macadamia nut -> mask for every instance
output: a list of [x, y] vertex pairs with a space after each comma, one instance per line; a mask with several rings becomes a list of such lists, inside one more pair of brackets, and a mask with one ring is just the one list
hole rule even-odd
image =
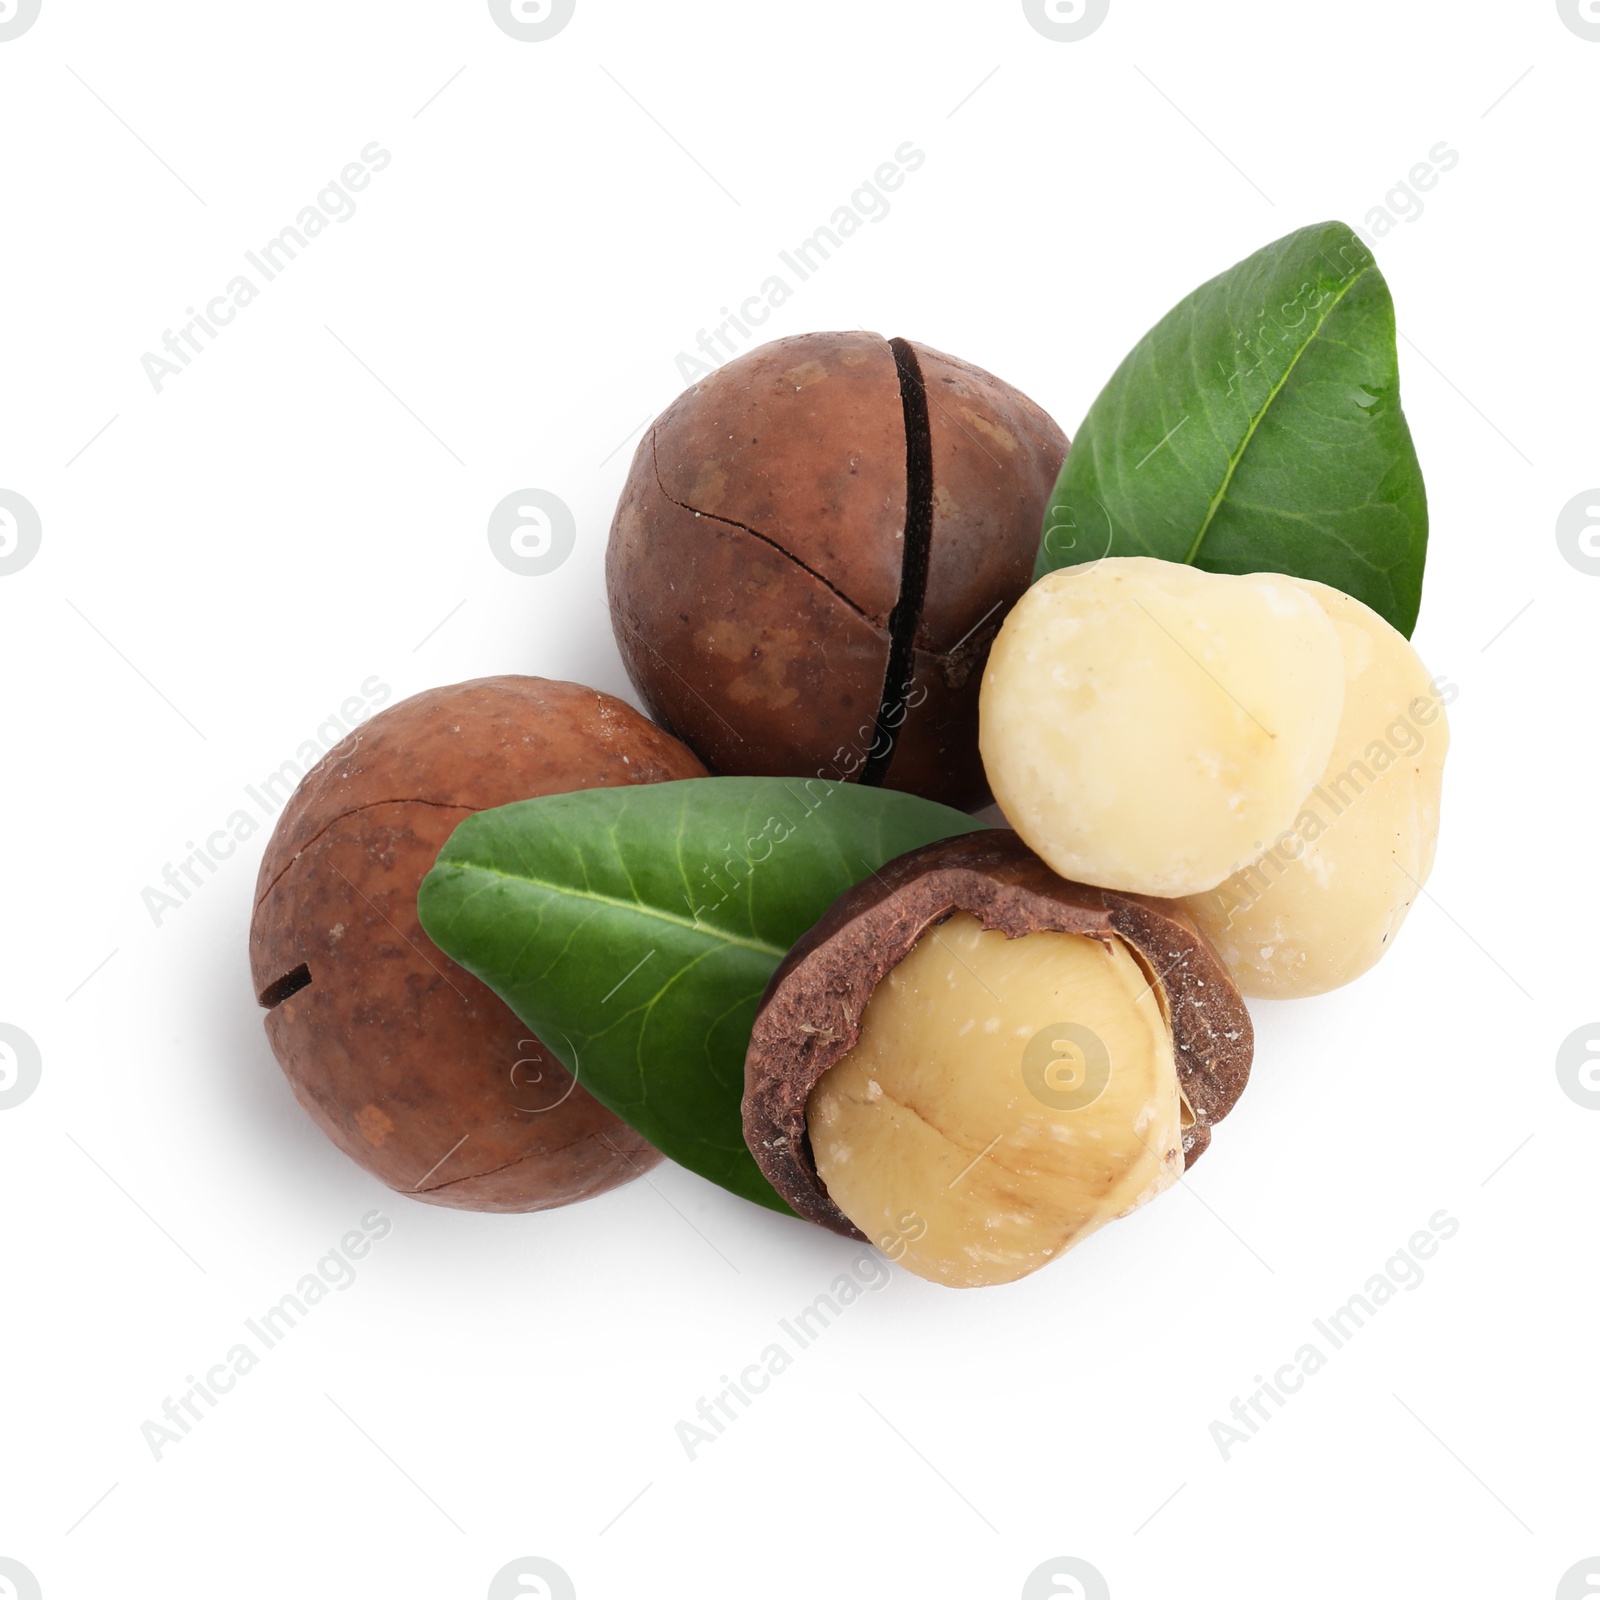
[[865, 1239], [922, 1276], [954, 1287], [1007, 1282], [1031, 1272], [1101, 1225], [1159, 1193], [1202, 1154], [1247, 1085], [1254, 1045], [1249, 1011], [1216, 951], [1181, 904], [1063, 881], [1010, 830], [996, 827], [938, 841], [898, 857], [845, 893], [784, 958], [762, 998], [746, 1056], [743, 1122], [746, 1143], [763, 1173], [798, 1214], [847, 1237]]
[[533, 796], [702, 776], [704, 769], [690, 751], [623, 702], [578, 684], [502, 675], [426, 691], [379, 712], [311, 768], [284, 809], [261, 864], [250, 934], [251, 974], [272, 1049], [302, 1106], [341, 1150], [390, 1187], [433, 1205], [498, 1212], [545, 1210], [603, 1193], [652, 1168], [661, 1155], [572, 1078], [542, 1041], [485, 985], [443, 955], [422, 930], [417, 905], [418, 886], [456, 825], [475, 812]]
[[1300, 586], [1317, 600], [1337, 630], [1346, 673], [1343, 712], [1330, 758], [1316, 785], [1304, 797], [1294, 821], [1255, 861], [1212, 890], [1188, 897], [1188, 909], [1219, 950], [1244, 994], [1288, 998], [1318, 994], [1347, 983], [1370, 968], [1386, 951], [1430, 872], [1437, 840], [1443, 768], [1450, 740], [1442, 698], [1410, 642], [1367, 606], [1328, 586], [1303, 580]]
[[1344, 657], [1335, 625], [1305, 586], [1276, 574], [1229, 575], [1138, 557], [1108, 559], [1051, 573], [1031, 588], [1008, 617], [990, 655], [980, 701], [980, 744], [988, 778], [1005, 817], [1029, 845], [1063, 877], [1103, 887], [1167, 897], [1195, 894], [1219, 885], [1288, 828], [1329, 760], [1345, 697]]
[[1037, 932], [1012, 940], [960, 912], [928, 933], [876, 989], [863, 1015], [859, 1042], [820, 1079], [809, 1100], [808, 1125], [818, 1171], [835, 1203], [870, 1239], [895, 1234], [908, 1213], [926, 1226], [907, 1233], [901, 1264], [918, 1275], [954, 1287], [1010, 1282], [1037, 1269], [1110, 1220], [1126, 1214], [1172, 1185], [1183, 1170], [1181, 1102], [1172, 1035], [1153, 985], [1125, 945], [1069, 933]]
[[607, 551], [607, 587], [616, 638], [630, 677], [651, 711], [718, 773], [816, 777], [889, 786], [965, 808], [988, 798], [977, 747], [978, 692], [984, 660], [1003, 615], [1030, 583], [1044, 513], [1068, 446], [1060, 429], [1036, 404], [992, 374], [918, 343], [859, 331], [792, 336], [748, 351], [687, 390], [644, 432], [621, 498]]

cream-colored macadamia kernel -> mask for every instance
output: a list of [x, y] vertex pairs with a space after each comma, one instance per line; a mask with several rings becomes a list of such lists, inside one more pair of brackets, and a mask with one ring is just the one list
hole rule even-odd
[[1112, 558], [1050, 573], [1031, 588], [1009, 615], [993, 646], [980, 695], [980, 746], [996, 802], [1023, 840], [1061, 876], [1102, 887], [1176, 898], [1213, 888], [1259, 855], [1292, 821], [1329, 760], [1344, 700], [1345, 670], [1338, 632], [1307, 587], [1275, 574], [1225, 575], [1147, 558]]
[[1331, 756], [1315, 787], [1304, 797], [1293, 822], [1256, 860], [1213, 890], [1188, 897], [1187, 905], [1247, 995], [1288, 998], [1318, 994], [1347, 983], [1370, 968], [1388, 948], [1431, 870], [1438, 832], [1442, 775], [1449, 739], [1443, 700], [1411, 643], [1368, 607], [1336, 590], [1307, 580], [1300, 586], [1316, 598], [1336, 628], [1342, 648], [1346, 681], [1343, 711]]
[[1010, 940], [963, 911], [931, 929], [878, 986], [864, 1011], [858, 1043], [820, 1078], [808, 1101], [807, 1124], [818, 1172], [835, 1204], [870, 1239], [903, 1242], [899, 1263], [919, 1276], [954, 1287], [1011, 1282], [1041, 1267], [1106, 1222], [1126, 1214], [1174, 1183], [1182, 1172], [1182, 1107], [1171, 1030], [1152, 981], [1127, 946], [1074, 934], [1038, 932]]

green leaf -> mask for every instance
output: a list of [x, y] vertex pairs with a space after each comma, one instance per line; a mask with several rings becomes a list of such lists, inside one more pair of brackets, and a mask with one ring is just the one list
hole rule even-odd
[[524, 801], [474, 815], [457, 827], [419, 891], [420, 920], [433, 942], [498, 993], [590, 1091], [668, 1156], [737, 1194], [779, 1211], [789, 1210], [761, 1174], [743, 1141], [741, 1115], [745, 1054], [761, 994], [783, 956], [845, 890], [906, 850], [980, 827], [969, 815], [903, 793], [815, 780], [728, 777], [594, 790]]
[[1143, 337], [1098, 396], [1071, 447], [1048, 511], [1035, 575], [1108, 556], [1150, 556], [1227, 573], [1272, 571], [1325, 582], [1364, 602], [1409, 637], [1419, 608], [1427, 538], [1426, 491], [1399, 395], [1395, 318], [1391, 295], [1368, 247], [1347, 225], [1331, 222], [1300, 230], [1269, 246], [1198, 288]]

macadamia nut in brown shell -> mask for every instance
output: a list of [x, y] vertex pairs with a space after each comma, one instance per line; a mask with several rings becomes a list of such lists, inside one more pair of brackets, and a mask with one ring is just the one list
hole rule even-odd
[[902, 856], [843, 896], [781, 964], [764, 997], [746, 1057], [745, 1141], [774, 1187], [803, 1216], [851, 1237], [867, 1238], [919, 1275], [954, 1287], [1001, 1283], [1027, 1275], [1102, 1225], [1162, 1192], [1201, 1152], [1246, 1085], [1254, 1042], [1249, 1014], [1215, 951], [1181, 905], [1065, 882], [1008, 830], [986, 830], [930, 845]]
[[606, 566], [613, 625], [631, 678], [651, 711], [722, 774], [818, 776], [884, 784], [956, 805], [979, 805], [988, 793], [977, 749], [977, 695], [990, 643], [1007, 611], [1029, 585], [1046, 504], [1066, 453], [1067, 439], [1037, 404], [983, 370], [913, 342], [854, 332], [803, 335], [754, 349], [693, 386], [654, 423], [639, 446], [613, 525]]
[[580, 685], [523, 677], [493, 677], [424, 692], [374, 715], [308, 772], [282, 814], [261, 866], [250, 939], [252, 973], [272, 1047], [302, 1105], [346, 1155], [394, 1189], [436, 1204], [505, 1213], [545, 1209], [600, 1194], [656, 1164], [659, 1154], [583, 1089], [492, 991], [442, 954], [422, 930], [416, 906], [418, 886], [456, 825], [475, 811], [546, 794], [702, 776], [705, 769], [687, 749], [624, 703]]

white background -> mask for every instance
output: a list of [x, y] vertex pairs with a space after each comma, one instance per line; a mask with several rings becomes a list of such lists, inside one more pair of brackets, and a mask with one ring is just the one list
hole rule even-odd
[[[1600, 1544], [1594, 1447], [1596, 1113], [1561, 1092], [1558, 1045], [1598, 1015], [1592, 655], [1600, 582], [1561, 558], [1558, 512], [1600, 476], [1593, 384], [1599, 49], [1563, 23], [1556, 4], [1125, 0], [1081, 43], [1047, 41], [1017, 4], [586, 0], [558, 38], [515, 42], [479, 3], [45, 3], [35, 26], [0, 49], [0, 483], [38, 508], [43, 549], [0, 585], [4, 742], [0, 1019], [37, 1041], [43, 1081], [0, 1121], [0, 1554], [27, 1566], [45, 1596], [479, 1596], [516, 1556], [559, 1562], [580, 1596], [1014, 1595], [1047, 1557], [1092, 1562], [1116, 1597], [1546, 1596]], [[851, 1261], [847, 1243], [748, 1206], [676, 1168], [569, 1211], [517, 1218], [454, 1213], [393, 1196], [340, 1155], [301, 1114], [268, 1050], [246, 972], [246, 924], [263, 831], [157, 927], [140, 896], [374, 673], [400, 695], [489, 672], [537, 672], [629, 694], [607, 625], [601, 567], [610, 514], [640, 428], [681, 389], [674, 360], [909, 139], [927, 163], [770, 322], [772, 334], [858, 326], [915, 337], [989, 367], [1044, 403], [1071, 433], [1126, 348], [1183, 292], [1276, 236], [1329, 216], [1361, 224], [1440, 140], [1461, 160], [1377, 248], [1399, 308], [1404, 398], [1429, 480], [1434, 533], [1418, 647], [1458, 687], [1438, 870], [1388, 961], [1341, 994], [1260, 1006], [1255, 1081], [1189, 1184], [1013, 1288], [951, 1293], [903, 1275], [861, 1300], [692, 1463], [673, 1430]], [[359, 1271], [157, 1463], [139, 1430], [374, 1206], [394, 1223]], [[394, 159], [326, 232], [158, 396], [139, 362], [375, 139]], [[1442, 1208], [1460, 1232], [1258, 1435], [1224, 1461], [1209, 1429]], [[523, 486], [556, 492], [577, 514], [577, 551], [554, 575], [518, 578], [491, 555], [488, 512]]]

